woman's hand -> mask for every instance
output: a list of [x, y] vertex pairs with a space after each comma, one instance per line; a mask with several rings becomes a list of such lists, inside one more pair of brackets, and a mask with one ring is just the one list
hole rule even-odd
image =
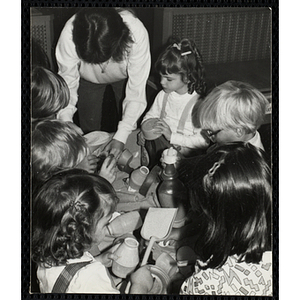
[[77, 168], [83, 169], [89, 172], [90, 173], [94, 173], [97, 167], [98, 158], [94, 155], [90, 154], [84, 158], [82, 162], [80, 162], [77, 166]]
[[113, 183], [116, 178], [117, 169], [116, 166], [116, 160], [112, 154], [109, 154], [105, 159], [101, 167], [99, 174], [102, 177], [106, 179], [111, 183]]
[[133, 273], [131, 275], [131, 284], [130, 293], [135, 294], [148, 294], [151, 289], [153, 285], [154, 279], [151, 274], [149, 266], [143, 266]]
[[113, 139], [107, 144], [103, 152], [106, 152], [110, 154], [113, 154], [116, 159], [118, 159], [120, 155], [123, 150], [125, 145], [121, 142], [117, 140]]
[[169, 141], [170, 141], [172, 133], [172, 132], [168, 124], [164, 121], [160, 119], [160, 120], [156, 122], [155, 126], [155, 130], [154, 133], [159, 133], [163, 135]]

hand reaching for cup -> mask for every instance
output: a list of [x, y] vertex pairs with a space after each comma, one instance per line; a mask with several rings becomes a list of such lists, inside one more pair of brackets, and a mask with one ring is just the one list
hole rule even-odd
[[151, 290], [153, 286], [154, 278], [151, 274], [150, 269], [150, 267], [146, 265], [138, 269], [138, 270], [131, 274], [131, 284], [130, 293], [135, 294], [148, 294], [150, 290]]
[[116, 160], [113, 154], [109, 154], [105, 159], [101, 167], [99, 174], [102, 177], [106, 179], [111, 183], [113, 183], [116, 178], [117, 169], [116, 166]]
[[112, 139], [107, 145], [104, 150], [104, 152], [114, 155], [115, 158], [118, 159], [122, 152], [124, 148], [124, 143], [114, 139]]
[[170, 141], [172, 133], [172, 132], [168, 124], [164, 121], [160, 119], [160, 120], [157, 121], [154, 128], [155, 130], [153, 132], [158, 134], [158, 133], [163, 135], [168, 141]]
[[88, 171], [90, 173], [94, 173], [97, 167], [97, 163], [98, 159], [95, 155], [89, 154], [75, 167], [78, 168]]

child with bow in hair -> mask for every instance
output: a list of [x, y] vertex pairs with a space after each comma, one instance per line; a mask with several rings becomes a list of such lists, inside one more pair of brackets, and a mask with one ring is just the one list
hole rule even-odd
[[161, 156], [162, 151], [172, 145], [183, 155], [189, 155], [194, 149], [201, 148], [206, 148], [208, 145], [207, 141], [192, 124], [191, 113], [193, 107], [197, 101], [205, 96], [206, 85], [204, 79], [204, 69], [201, 56], [194, 42], [184, 38], [180, 43], [174, 43], [168, 46], [158, 59], [155, 66], [161, 77], [161, 84], [163, 89], [157, 95], [152, 106], [143, 119], [142, 126], [145, 121], [151, 118], [156, 118], [158, 119], [154, 125], [154, 133], [163, 135], [155, 140], [145, 140], [145, 137], [141, 131], [139, 138], [139, 144], [145, 147], [149, 153], [154, 153], [154, 155], [149, 157], [150, 168], [158, 162]]

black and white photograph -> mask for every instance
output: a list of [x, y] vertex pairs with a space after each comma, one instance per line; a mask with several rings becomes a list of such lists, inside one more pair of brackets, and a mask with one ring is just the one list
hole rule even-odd
[[267, 4], [263, 6], [189, 7], [170, 7], [34, 6], [30, 7], [30, 174], [29, 243], [28, 250], [29, 271], [28, 294], [114, 294], [267, 297], [272, 298], [278, 283], [278, 257], [274, 250], [274, 227], [277, 231], [277, 222], [274, 218], [274, 198], [277, 194], [273, 171], [279, 162], [274, 161], [274, 109], [278, 104], [274, 91], [273, 61], [273, 10]]

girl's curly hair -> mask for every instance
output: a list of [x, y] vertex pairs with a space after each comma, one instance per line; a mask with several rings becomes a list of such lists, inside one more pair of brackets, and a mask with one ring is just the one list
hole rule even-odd
[[182, 78], [182, 81], [187, 83], [188, 87], [188, 93], [191, 94], [195, 91], [200, 95], [200, 98], [204, 98], [206, 94], [205, 71], [203, 63], [202, 57], [194, 42], [188, 39], [183, 39], [178, 43], [175, 38], [171, 44], [167, 47], [165, 51], [161, 53], [155, 65], [156, 70], [161, 74], [165, 75], [170, 74], [181, 74]]
[[33, 210], [32, 215], [33, 227], [32, 250], [32, 260], [47, 267], [65, 264], [68, 259], [77, 258], [81, 257], [86, 250], [89, 249], [93, 241], [93, 235], [97, 221], [103, 217], [112, 213], [115, 209], [118, 199], [113, 188], [109, 182], [103, 178], [95, 174], [90, 174], [85, 171], [75, 169], [59, 173], [47, 181], [35, 194], [33, 200]]

